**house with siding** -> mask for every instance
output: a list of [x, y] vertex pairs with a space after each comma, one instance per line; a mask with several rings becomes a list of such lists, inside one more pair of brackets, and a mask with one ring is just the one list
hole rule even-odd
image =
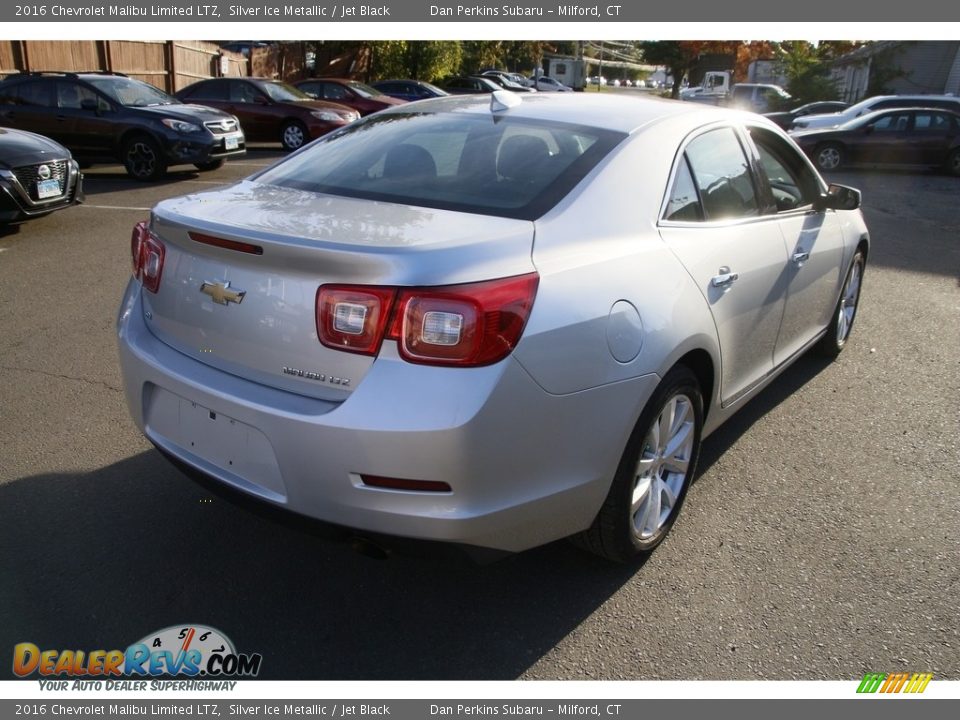
[[960, 41], [884, 41], [870, 43], [835, 60], [831, 72], [842, 100], [853, 103], [869, 96], [871, 85], [881, 84], [885, 90], [893, 94], [949, 94], [960, 95]]

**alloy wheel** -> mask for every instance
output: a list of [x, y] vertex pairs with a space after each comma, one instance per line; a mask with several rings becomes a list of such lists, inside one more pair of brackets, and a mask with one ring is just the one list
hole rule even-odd
[[846, 341], [851, 330], [858, 303], [863, 267], [862, 259], [858, 257], [853, 263], [842, 293], [838, 311], [836, 339], [838, 346], [842, 346]]
[[132, 175], [139, 178], [148, 178], [153, 176], [156, 172], [158, 163], [158, 159], [155, 151], [150, 145], [143, 141], [136, 141], [128, 147], [126, 158], [127, 160], [127, 167]]
[[840, 151], [835, 147], [829, 146], [820, 150], [817, 156], [818, 164], [821, 169], [828, 170], [836, 169], [840, 165], [841, 159]]
[[668, 522], [675, 508], [687, 479], [695, 443], [695, 416], [693, 402], [684, 394], [675, 394], [667, 401], [646, 435], [635, 473], [635, 481], [630, 510], [634, 535], [645, 541], [657, 534]]

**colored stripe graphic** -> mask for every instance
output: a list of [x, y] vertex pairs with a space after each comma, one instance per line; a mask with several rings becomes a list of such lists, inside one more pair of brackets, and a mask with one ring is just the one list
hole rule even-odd
[[865, 694], [878, 693], [884, 694], [905, 693], [916, 694], [923, 693], [933, 676], [932, 673], [912, 673], [902, 672], [900, 673], [869, 673], [865, 674], [856, 692]]
[[866, 673], [860, 685], [857, 690], [857, 693], [875, 693], [878, 689], [886, 676], [884, 673]]
[[907, 686], [904, 692], [909, 693], [923, 693], [927, 685], [932, 678], [932, 673], [927, 673], [925, 674], [914, 674]]

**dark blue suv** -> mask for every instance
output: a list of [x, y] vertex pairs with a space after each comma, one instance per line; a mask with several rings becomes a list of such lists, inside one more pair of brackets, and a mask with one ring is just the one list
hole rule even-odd
[[153, 180], [162, 176], [171, 164], [192, 164], [201, 171], [213, 170], [221, 166], [225, 158], [245, 154], [245, 138], [237, 118], [225, 112], [203, 106], [185, 104], [153, 86], [118, 73], [31, 72], [13, 75], [0, 82], [0, 126], [32, 131], [51, 138], [68, 148], [80, 163], [121, 161], [130, 176], [140, 180]]

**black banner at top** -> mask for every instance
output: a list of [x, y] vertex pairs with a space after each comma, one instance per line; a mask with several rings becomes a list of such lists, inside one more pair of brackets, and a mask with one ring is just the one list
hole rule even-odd
[[[806, 0], [801, 3], [771, 3], [767, 0], [687, 0], [681, 3], [639, 2], [635, 0], [580, 0], [580, 4], [547, 0], [516, 0], [512, 2], [425, 0], [333, 0], [204, 0], [197, 2], [182, 0], [133, 1], [116, 3], [97, 0], [58, 0], [4, 4], [0, 9], [0, 23], [43, 22], [231, 22], [235, 23], [292, 22], [340, 23], [345, 22], [644, 22], [907, 22], [946, 23], [960, 21], [960, 3], [945, 3], [941, 0], [915, 0], [908, 4], [879, 0], [869, 3], [837, 3], [833, 0]], [[892, 26], [891, 35], [896, 34], [898, 28]]]

